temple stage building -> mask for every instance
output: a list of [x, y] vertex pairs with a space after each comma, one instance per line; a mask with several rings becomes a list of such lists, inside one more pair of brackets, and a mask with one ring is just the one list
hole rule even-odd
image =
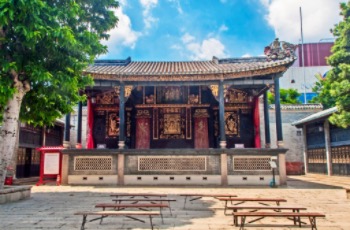
[[[85, 72], [93, 77], [95, 85], [84, 89], [88, 99], [87, 114], [87, 134], [86, 149], [67, 149], [63, 151], [62, 184], [101, 184], [124, 185], [153, 184], [166, 185], [173, 184], [184, 185], [188, 184], [209, 185], [268, 185], [272, 183], [282, 185], [286, 183], [285, 154], [287, 149], [283, 148], [283, 141], [279, 93], [279, 79], [288, 68], [292, 65], [296, 58], [294, 54], [295, 46], [285, 42], [279, 42], [277, 38], [270, 46], [265, 47], [265, 57], [234, 58], [219, 59], [215, 57], [210, 61], [158, 62], [133, 61], [129, 58], [122, 60], [97, 60]], [[267, 91], [273, 92], [275, 97], [275, 110], [277, 148], [271, 148], [267, 95]], [[82, 116], [82, 103], [78, 107], [77, 136], [78, 147], [81, 142]], [[263, 115], [259, 113], [259, 97], [264, 101]], [[264, 134], [260, 133], [260, 122], [264, 123]], [[65, 133], [65, 141], [69, 143], [69, 133]], [[69, 119], [66, 119], [66, 126], [69, 127]], [[265, 143], [261, 143], [261, 139], [265, 139]]]

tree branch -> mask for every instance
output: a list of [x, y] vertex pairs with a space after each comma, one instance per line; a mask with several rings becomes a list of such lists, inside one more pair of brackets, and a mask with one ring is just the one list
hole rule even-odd
[[22, 82], [19, 78], [19, 75], [15, 70], [11, 69], [10, 73], [12, 77], [14, 84], [14, 88], [15, 86], [18, 90], [22, 90], [24, 94], [30, 91], [30, 82], [27, 80], [22, 80]]

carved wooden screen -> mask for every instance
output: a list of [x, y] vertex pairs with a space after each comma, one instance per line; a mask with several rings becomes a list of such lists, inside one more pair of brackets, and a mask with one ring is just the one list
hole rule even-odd
[[194, 130], [195, 134], [195, 148], [209, 148], [208, 129], [208, 119], [206, 118], [202, 118], [198, 117], [200, 118], [195, 118], [195, 126]]
[[136, 121], [136, 143], [135, 148], [138, 149], [149, 149], [150, 147], [150, 119], [148, 118], [137, 118]]

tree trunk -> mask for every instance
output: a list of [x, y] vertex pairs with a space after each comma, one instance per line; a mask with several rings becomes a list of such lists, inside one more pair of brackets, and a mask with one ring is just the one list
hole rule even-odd
[[4, 118], [1, 131], [0, 140], [0, 190], [3, 189], [6, 175], [7, 167], [11, 164], [12, 158], [16, 150], [16, 145], [17, 133], [19, 132], [19, 128], [18, 124], [20, 108], [22, 103], [22, 100], [24, 96], [29, 90], [28, 84], [20, 82], [14, 81], [15, 85], [17, 89], [16, 92], [10, 100], [8, 101], [4, 111]]

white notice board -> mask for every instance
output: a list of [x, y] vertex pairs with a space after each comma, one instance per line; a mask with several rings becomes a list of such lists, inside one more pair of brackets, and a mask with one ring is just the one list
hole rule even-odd
[[48, 175], [49, 174], [59, 174], [59, 167], [60, 157], [60, 153], [45, 153], [44, 162], [44, 174]]

